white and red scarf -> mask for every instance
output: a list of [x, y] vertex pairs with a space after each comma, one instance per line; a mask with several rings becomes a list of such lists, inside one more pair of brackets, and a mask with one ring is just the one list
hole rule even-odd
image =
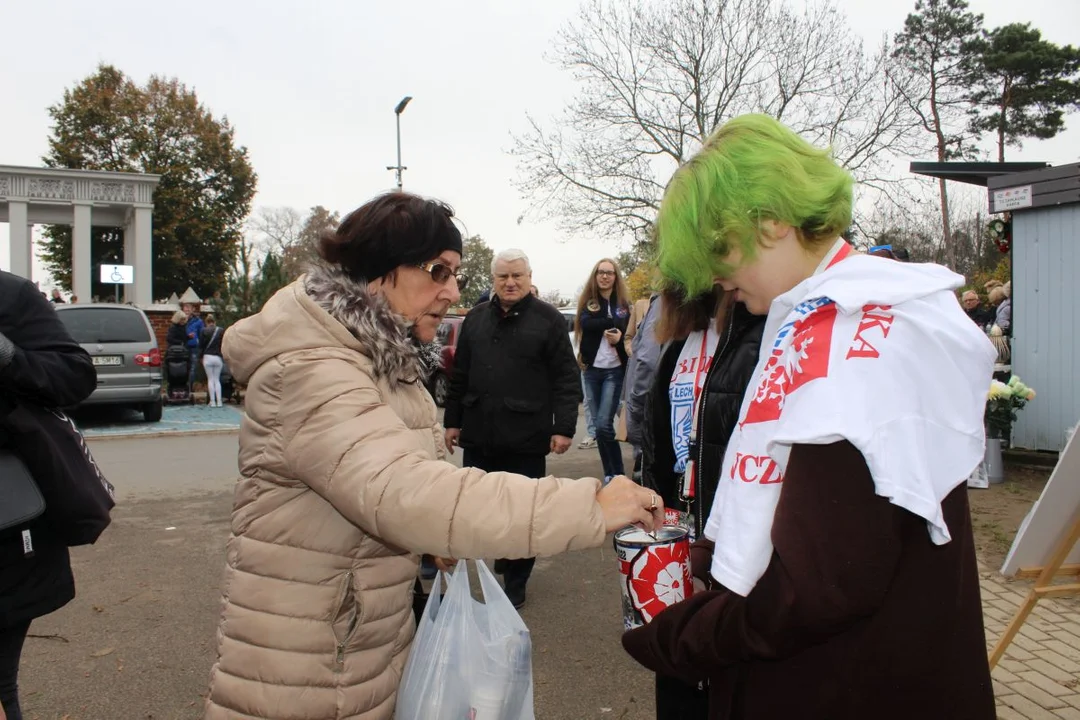
[[716, 543], [711, 574], [724, 586], [741, 595], [748, 595], [765, 571], [773, 553], [771, 529], [792, 445], [849, 441], [864, 455], [878, 495], [926, 520], [931, 541], [942, 545], [950, 540], [940, 501], [969, 476], [984, 454], [983, 410], [996, 355], [990, 342], [966, 316], [953, 293], [965, 280], [942, 266], [901, 263], [857, 254], [839, 240], [813, 275], [773, 302], [767, 319], [759, 361], [726, 452], [717, 493], [703, 534]]

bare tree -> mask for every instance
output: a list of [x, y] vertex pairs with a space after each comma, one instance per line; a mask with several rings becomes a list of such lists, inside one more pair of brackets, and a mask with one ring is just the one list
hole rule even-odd
[[866, 245], [891, 244], [909, 250], [912, 261], [944, 263], [950, 252], [953, 257], [949, 267], [969, 278], [976, 272], [994, 268], [1001, 256], [987, 233], [989, 218], [986, 212], [986, 190], [972, 186], [960, 185], [950, 193], [948, 219], [952, 235], [947, 243], [941, 233], [942, 211], [935, 182], [925, 180], [920, 182], [918, 191], [909, 205], [903, 207], [880, 202], [864, 223]]
[[250, 228], [254, 235], [253, 242], [263, 250], [268, 250], [281, 254], [289, 247], [294, 245], [299, 241], [303, 226], [303, 219], [300, 213], [294, 208], [282, 206], [283, 207], [260, 207], [250, 222]]
[[[971, 155], [974, 149], [975, 134], [965, 127], [966, 116], [972, 105], [968, 97], [971, 80], [970, 66], [971, 42], [978, 38], [983, 16], [970, 13], [966, 0], [916, 0], [915, 11], [906, 17], [904, 30], [895, 37], [894, 56], [900, 64], [897, 72], [905, 72], [912, 81], [903, 86], [908, 93], [906, 101], [918, 117], [921, 128], [933, 140], [938, 162]], [[944, 243], [944, 260], [951, 267], [956, 267], [957, 257], [952, 241], [953, 236], [946, 179], [940, 179], [938, 183], [940, 208], [941, 236]]]
[[519, 163], [518, 188], [531, 200], [535, 212], [558, 219], [566, 231], [628, 237], [645, 244], [668, 176], [694, 153], [717, 125], [746, 112], [768, 112], [814, 142], [831, 144], [837, 156], [866, 187], [888, 192], [897, 190], [887, 170], [893, 156], [913, 153], [918, 139], [918, 120], [907, 102], [903, 79], [892, 74], [889, 47], [868, 53], [830, 0], [810, 5], [801, 14], [770, 0], [586, 0], [576, 20], [562, 29], [557, 40], [555, 61], [575, 76], [581, 90], [550, 128], [530, 116], [528, 131], [515, 138], [513, 152]]

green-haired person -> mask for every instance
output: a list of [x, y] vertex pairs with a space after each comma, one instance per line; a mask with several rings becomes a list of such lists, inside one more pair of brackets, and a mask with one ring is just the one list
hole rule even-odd
[[954, 293], [964, 278], [938, 265], [893, 262], [855, 252], [840, 236], [851, 222], [853, 179], [830, 155], [766, 115], [745, 115], [723, 125], [670, 181], [658, 215], [659, 267], [666, 282], [692, 297], [718, 284], [755, 314], [767, 314], [760, 356], [727, 448], [704, 536], [692, 549], [694, 572], [708, 587], [623, 636], [629, 654], [657, 673], [692, 683], [709, 682], [709, 716], [726, 720], [881, 720], [917, 718], [992, 720], [995, 716], [965, 480], [983, 458], [983, 408], [995, 357], [991, 343], [963, 312]]

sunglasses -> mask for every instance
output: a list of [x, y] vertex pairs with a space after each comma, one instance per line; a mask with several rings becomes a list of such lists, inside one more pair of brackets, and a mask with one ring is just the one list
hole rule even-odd
[[430, 275], [433, 281], [438, 284], [443, 285], [452, 277], [456, 278], [457, 286], [459, 291], [467, 288], [470, 279], [468, 275], [460, 273], [456, 273], [447, 265], [440, 262], [433, 262], [416, 266]]

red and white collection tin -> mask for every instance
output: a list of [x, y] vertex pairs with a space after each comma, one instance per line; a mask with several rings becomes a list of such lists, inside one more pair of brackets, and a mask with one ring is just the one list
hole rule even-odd
[[692, 583], [689, 552], [690, 546], [688, 529], [681, 525], [665, 525], [653, 534], [635, 527], [627, 527], [615, 533], [614, 546], [619, 563], [624, 625], [627, 630], [639, 627], [651, 621], [662, 610], [692, 595]]

